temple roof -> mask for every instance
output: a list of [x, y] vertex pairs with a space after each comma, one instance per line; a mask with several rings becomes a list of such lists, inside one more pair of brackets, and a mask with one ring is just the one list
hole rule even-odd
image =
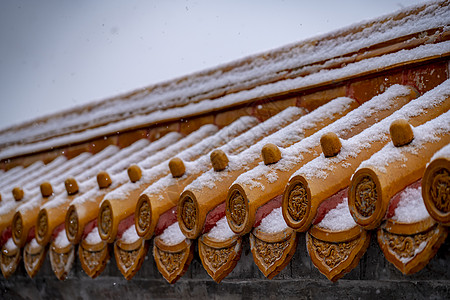
[[[447, 238], [449, 224], [450, 120], [449, 37], [450, 11], [448, 2], [432, 2], [291, 45], [113, 98], [93, 103], [11, 127], [0, 132], [0, 156], [5, 170], [0, 173], [0, 192], [1, 270], [5, 277], [14, 276], [22, 254], [25, 270], [30, 277], [38, 276], [47, 252], [53, 272], [60, 281], [70, 277], [72, 265], [78, 260], [85, 273], [94, 278], [102, 274], [113, 252], [117, 268], [128, 281], [146, 266], [147, 253], [151, 246], [156, 268], [166, 281], [173, 284], [183, 277], [193, 260], [198, 259], [210, 277], [217, 282], [224, 281], [240, 262], [243, 249], [247, 246], [257, 267], [267, 279], [272, 279], [285, 269], [299, 252], [309, 257], [313, 265], [331, 281], [347, 278], [376, 240], [386, 260], [404, 275], [421, 272], [433, 258]], [[307, 249], [296, 247], [302, 241]]]

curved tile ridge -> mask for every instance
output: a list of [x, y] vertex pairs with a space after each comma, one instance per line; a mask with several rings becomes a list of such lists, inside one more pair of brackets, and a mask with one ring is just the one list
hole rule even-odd
[[450, 110], [418, 127], [413, 128], [414, 138], [409, 144], [397, 147], [392, 143], [388, 143], [379, 151], [375, 153], [368, 159], [362, 162], [352, 177], [351, 186], [349, 193], [349, 206], [353, 217], [358, 224], [368, 229], [372, 229], [378, 226], [386, 215], [390, 204], [392, 204], [394, 195], [402, 190], [408, 185], [422, 178], [427, 163], [435, 152], [450, 143]]
[[[389, 141], [389, 129], [392, 122], [399, 119], [407, 119], [414, 127], [438, 116], [450, 108], [450, 98], [445, 97], [450, 92], [446, 88], [450, 83], [449, 79], [432, 91], [410, 102], [389, 116], [347, 140], [342, 140], [342, 149], [336, 157], [327, 158], [322, 155], [303, 166], [293, 174], [285, 190], [283, 202], [284, 207], [283, 214], [289, 225], [301, 231], [307, 230], [316, 216], [319, 207], [331, 196], [348, 186], [353, 175], [360, 164], [385, 146]], [[296, 188], [305, 189], [305, 193], [303, 197], [296, 198]], [[351, 207], [352, 200], [350, 192], [349, 201]], [[379, 223], [374, 222], [372, 228], [376, 227]]]
[[254, 168], [262, 161], [261, 152], [265, 145], [271, 143], [281, 147], [287, 147], [298, 142], [345, 115], [357, 106], [356, 101], [346, 97], [342, 97], [333, 100], [311, 112], [272, 134], [265, 137], [256, 143], [249, 145], [249, 147], [240, 153], [228, 156], [229, 162], [227, 168], [219, 172], [212, 169], [201, 175], [184, 189], [179, 205], [179, 210], [182, 210], [183, 200], [186, 197], [190, 197], [195, 204], [199, 206], [199, 211], [195, 221], [195, 226], [188, 230], [186, 226], [181, 225], [182, 231], [190, 238], [194, 238], [198, 237], [205, 226], [208, 214], [227, 199], [228, 189], [237, 177], [248, 170]]
[[[179, 177], [168, 175], [158, 180], [141, 193], [136, 209], [136, 222], [139, 235], [147, 239], [151, 237], [155, 228], [159, 221], [159, 216], [176, 206], [185, 187], [198, 178], [201, 177], [211, 169], [211, 155], [218, 151], [222, 151], [223, 155], [230, 154], [237, 155], [246, 151], [249, 147], [265, 138], [268, 135], [288, 126], [300, 118], [304, 115], [304, 110], [296, 107], [289, 107], [266, 121], [255, 126], [249, 130], [237, 136], [207, 155], [205, 155], [195, 161], [185, 163], [185, 171], [183, 175]], [[148, 222], [142, 222], [139, 215], [142, 205], [148, 206], [150, 210], [150, 214]], [[185, 225], [180, 225], [183, 232], [185, 232]], [[180, 214], [189, 218], [191, 217], [184, 213]], [[226, 167], [220, 172], [226, 172]], [[197, 213], [202, 213], [200, 208]], [[192, 239], [192, 236], [187, 237]]]
[[[75, 244], [79, 242], [84, 231], [85, 226], [90, 222], [97, 218], [99, 205], [105, 195], [112, 190], [117, 188], [129, 181], [128, 171], [127, 168], [134, 164], [137, 164], [145, 161], [148, 162], [151, 157], [157, 156], [162, 160], [173, 151], [172, 145], [181, 143], [182, 134], [177, 133], [169, 133], [163, 137], [149, 144], [140, 150], [130, 146], [128, 154], [105, 170], [110, 176], [111, 185], [106, 188], [100, 188], [95, 184], [96, 178], [90, 178], [92, 188], [77, 197], [71, 202], [65, 218], [66, 228], [69, 240]], [[165, 157], [163, 153], [167, 153]]]
[[[282, 195], [286, 184], [290, 176], [303, 165], [309, 161], [319, 156], [320, 152], [320, 140], [323, 134], [330, 132], [334, 132], [341, 137], [350, 137], [359, 133], [364, 129], [390, 114], [415, 97], [415, 93], [411, 88], [398, 85], [390, 87], [386, 92], [373, 98], [317, 132], [301, 141], [281, 150], [282, 155], [282, 159], [276, 163], [266, 165], [261, 163], [250, 170], [240, 175], [234, 182], [228, 192], [227, 199], [227, 205], [238, 204], [233, 206], [238, 207], [240, 202], [246, 203], [243, 207], [241, 217], [242, 222], [238, 222], [228, 219], [231, 227], [234, 231], [240, 234], [244, 234], [250, 231], [255, 221], [255, 214], [257, 209], [277, 196]], [[231, 222], [236, 222], [235, 226], [231, 226]], [[238, 201], [239, 199], [247, 200], [249, 201]], [[238, 210], [231, 209], [230, 212]]]
[[[175, 158], [188, 161], [194, 161], [207, 154], [215, 148], [221, 146], [233, 138], [248, 130], [256, 124], [257, 120], [252, 117], [242, 117], [231, 124], [223, 128], [212, 135], [199, 139], [193, 140], [189, 143], [189, 147], [173, 152], [162, 161], [150, 168], [144, 168], [147, 162], [143, 162], [138, 166], [142, 166], [142, 176], [138, 182], [128, 182], [106, 194], [100, 205], [98, 220], [101, 238], [109, 242], [113, 242], [117, 233], [119, 223], [134, 214], [137, 202], [141, 193], [152, 184], [167, 175], [170, 170], [168, 167], [169, 162]], [[105, 222], [101, 221], [105, 218]]]

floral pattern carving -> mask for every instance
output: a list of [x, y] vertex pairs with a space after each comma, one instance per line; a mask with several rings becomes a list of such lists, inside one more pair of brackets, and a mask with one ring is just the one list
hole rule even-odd
[[350, 241], [337, 243], [327, 242], [317, 239], [311, 236], [313, 249], [317, 254], [320, 259], [330, 270], [334, 268], [349, 257], [353, 248], [358, 244], [358, 239]]
[[121, 247], [116, 247], [116, 251], [118, 251], [120, 262], [121, 265], [127, 270], [131, 267], [132, 267], [134, 263], [138, 260], [138, 256], [140, 251], [140, 248], [133, 250], [128, 251], [120, 248]]
[[431, 199], [435, 207], [440, 211], [446, 213], [450, 212], [450, 177], [449, 173], [447, 169], [442, 168], [433, 174], [432, 178], [433, 178], [430, 188]]
[[370, 217], [374, 213], [378, 195], [377, 192], [376, 185], [372, 178], [368, 176], [364, 176], [357, 184], [356, 188], [355, 199], [355, 206], [359, 214], [364, 217]]
[[103, 253], [104, 249], [103, 249], [99, 251], [91, 251], [87, 250], [80, 246], [79, 250], [81, 251], [81, 255], [84, 263], [87, 268], [92, 272], [101, 263], [102, 256], [104, 255]]
[[287, 210], [292, 219], [296, 221], [299, 221], [303, 219], [306, 213], [308, 205], [308, 201], [307, 192], [303, 184], [299, 183], [292, 189], [289, 195], [288, 202]]
[[37, 232], [38, 237], [42, 239], [44, 238], [48, 230], [48, 220], [47, 215], [45, 212], [41, 212], [39, 216], [39, 224]]
[[237, 226], [239, 226], [243, 224], [245, 220], [247, 213], [246, 211], [245, 200], [241, 193], [237, 191], [235, 191], [232, 196], [230, 200], [230, 204], [229, 206], [231, 219], [233, 223]]
[[52, 252], [52, 256], [54, 264], [53, 263], [53, 268], [58, 271], [63, 271], [65, 267], [68, 262], [69, 258], [69, 253], [58, 253]]
[[42, 248], [36, 253], [30, 253], [29, 249], [29, 245], [26, 245], [24, 251], [24, 263], [26, 270], [30, 277], [33, 277], [40, 267], [40, 263], [42, 259], [43, 260], [44, 256], [45, 250], [46, 249]]
[[195, 204], [192, 198], [188, 196], [184, 199], [182, 213], [182, 218], [184, 225], [188, 230], [192, 230], [194, 228], [196, 220], [197, 214], [197, 212]]
[[14, 218], [13, 231], [14, 236], [16, 240], [20, 240], [22, 235], [23, 227], [22, 217], [20, 215], [16, 215], [18, 216]]
[[204, 257], [205, 257], [207, 261], [209, 266], [216, 270], [218, 269], [227, 262], [234, 249], [234, 244], [232, 247], [226, 248], [222, 248], [218, 249], [212, 248], [206, 245], [203, 245]]
[[414, 258], [424, 247], [434, 234], [434, 230], [430, 230], [426, 232], [412, 235], [401, 235], [393, 234], [383, 229], [384, 240], [385, 240], [390, 251], [395, 254], [398, 259], [404, 263], [406, 263]]
[[75, 209], [70, 210], [69, 219], [68, 231], [67, 232], [68, 234], [71, 238], [75, 238], [77, 236], [78, 230], [78, 217]]
[[144, 231], [147, 229], [148, 229], [151, 219], [151, 213], [150, 206], [147, 201], [143, 201], [139, 209], [138, 225], [141, 230]]
[[59, 280], [65, 280], [67, 275], [69, 272], [72, 266], [74, 259], [74, 247], [70, 245], [70, 249], [66, 252], [62, 253], [55, 252], [52, 248], [50, 251], [50, 257], [52, 269]]
[[156, 250], [158, 254], [159, 261], [160, 261], [162, 265], [169, 274], [171, 274], [180, 269], [181, 265], [182, 262], [185, 255], [185, 252], [180, 252], [174, 253], [163, 251], [156, 247]]
[[2, 250], [1, 253], [0, 260], [3, 276], [8, 277], [15, 272], [20, 258], [20, 251], [16, 251], [14, 254], [6, 253], [6, 251]]
[[111, 207], [108, 205], [104, 205], [106, 206], [102, 206], [101, 215], [101, 220], [100, 225], [99, 227], [103, 234], [106, 235], [109, 233], [112, 227]]
[[271, 243], [263, 241], [255, 237], [255, 247], [257, 255], [261, 258], [265, 265], [268, 267], [274, 263], [282, 257], [284, 251], [289, 245], [290, 239], [284, 241]]

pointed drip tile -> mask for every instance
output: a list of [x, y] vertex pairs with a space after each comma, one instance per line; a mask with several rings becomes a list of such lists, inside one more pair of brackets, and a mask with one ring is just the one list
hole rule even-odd
[[44, 261], [47, 252], [47, 248], [40, 245], [35, 242], [30, 242], [25, 245], [23, 252], [23, 257], [25, 269], [30, 278], [33, 278], [41, 268]]
[[4, 245], [1, 250], [0, 261], [0, 266], [3, 276], [6, 278], [10, 277], [16, 270], [21, 258], [20, 251], [21, 250], [17, 247], [9, 251]]
[[83, 240], [79, 245], [79, 258], [83, 269], [88, 276], [92, 278], [95, 278], [103, 272], [110, 257], [110, 248], [106, 242], [102, 242], [92, 245]]
[[168, 282], [172, 284], [176, 282], [187, 270], [192, 260], [193, 256], [193, 244], [190, 239], [186, 239], [181, 243], [174, 245], [168, 245], [163, 242], [159, 237], [155, 237], [154, 242], [153, 253], [156, 264], [159, 271]]
[[404, 274], [412, 274], [420, 270], [427, 265], [429, 261], [433, 258], [441, 245], [445, 240], [448, 234], [448, 229], [437, 223], [430, 217], [421, 221], [414, 223], [397, 223], [391, 220], [387, 220], [382, 227], [379, 228], [377, 234], [379, 244], [387, 260], [391, 263]]
[[284, 267], [288, 264], [295, 252], [298, 241], [298, 235], [292, 228], [286, 228], [285, 230], [277, 233], [268, 233], [264, 232], [259, 229], [254, 229], [249, 235], [251, 249], [255, 263], [264, 275], [269, 279], [271, 279], [284, 269]]
[[54, 242], [52, 242], [49, 252], [49, 256], [51, 264], [52, 269], [56, 276], [60, 280], [65, 280], [73, 265], [74, 260], [75, 256], [75, 247], [71, 244], [63, 248], [57, 248]]
[[149, 247], [149, 243], [145, 240], [139, 238], [138, 240], [132, 243], [126, 243], [118, 239], [114, 244], [114, 253], [116, 261], [117, 266], [124, 277], [129, 280], [134, 276], [141, 267], [144, 261], [148, 251]]
[[232, 272], [240, 258], [242, 250], [242, 237], [236, 236], [224, 241], [217, 241], [204, 235], [198, 239], [198, 249], [201, 261], [203, 266], [210, 276], [218, 283], [230, 273]]
[[355, 226], [347, 230], [339, 231], [331, 231], [314, 225], [306, 234], [306, 239], [307, 249], [311, 259], [316, 268], [331, 281], [335, 282], [358, 265], [360, 259], [367, 249], [370, 241], [370, 237], [368, 232], [358, 226]]

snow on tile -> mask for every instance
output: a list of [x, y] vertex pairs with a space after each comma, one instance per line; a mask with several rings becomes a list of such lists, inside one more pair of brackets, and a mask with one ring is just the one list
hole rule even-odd
[[264, 218], [262, 220], [260, 224], [257, 228], [258, 229], [266, 233], [276, 233], [281, 232], [288, 228], [288, 226], [285, 221], [282, 214], [282, 209], [283, 208], [280, 207], [273, 209], [271, 213]]
[[335, 208], [329, 211], [318, 225], [319, 227], [333, 231], [344, 231], [352, 228], [357, 226], [353, 218], [350, 213], [348, 205], [348, 198], [344, 198], [342, 202]]
[[430, 162], [438, 158], [444, 157], [450, 159], [450, 144], [437, 151], [430, 160]]
[[282, 158], [277, 164], [265, 165], [262, 161], [258, 166], [247, 172], [242, 174], [236, 179], [234, 183], [245, 184], [250, 188], [255, 187], [263, 187], [258, 180], [270, 172], [277, 171], [285, 172], [291, 170], [303, 159], [303, 155], [312, 151], [320, 145], [320, 139], [322, 135], [328, 132], [334, 132], [339, 136], [347, 134], [351, 129], [367, 120], [377, 112], [390, 109], [394, 103], [393, 99], [399, 96], [406, 96], [410, 91], [408, 87], [397, 85], [393, 85], [382, 94], [374, 97], [360, 106], [356, 108], [338, 120], [320, 130], [314, 134], [305, 138], [289, 147], [280, 149], [282, 154]]
[[[301, 175], [307, 179], [318, 178], [325, 179], [329, 174], [333, 174], [332, 171], [339, 167], [345, 167], [345, 160], [349, 157], [356, 157], [364, 150], [370, 148], [373, 143], [382, 142], [387, 142], [389, 139], [389, 128], [392, 122], [398, 119], [405, 119], [407, 120], [424, 112], [424, 110], [433, 108], [450, 96], [450, 80], [447, 80], [436, 88], [420, 97], [411, 101], [389, 116], [358, 134], [347, 140], [341, 140], [342, 146], [340, 153], [334, 157], [330, 158], [325, 158], [323, 154], [308, 163], [295, 172], [292, 176]], [[438, 126], [448, 126], [448, 122], [443, 121], [444, 124]], [[335, 132], [339, 137], [340, 133], [333, 130], [329, 130]], [[385, 93], [377, 97], [387, 96]]]
[[[235, 134], [227, 138], [228, 142], [219, 148], [226, 153], [232, 153], [236, 151], [241, 151], [256, 143], [258, 141], [268, 132], [272, 132], [287, 125], [290, 120], [294, 119], [303, 113], [303, 109], [296, 107], [289, 107], [262, 123], [258, 124], [254, 123], [250, 125], [256, 125], [247, 130], [242, 130], [240, 135]], [[208, 178], [209, 182], [205, 183], [208, 185], [214, 184], [216, 178], [209, 178], [205, 175], [211, 170], [209, 154], [208, 153], [193, 162], [185, 162], [186, 172], [181, 178], [181, 180], [195, 174], [204, 173], [199, 177]], [[174, 178], [169, 174], [148, 187], [143, 193], [156, 195], [169, 186], [177, 183], [179, 179]], [[160, 200], [164, 199], [162, 195], [160, 195]], [[212, 174], [213, 177], [216, 174]]]
[[397, 207], [394, 212], [394, 217], [393, 215], [392, 220], [403, 223], [415, 223], [430, 217], [428, 212], [423, 201], [422, 194], [422, 186], [416, 187], [418, 188], [408, 187], [401, 192], [399, 201]]
[[15, 243], [14, 242], [12, 237], [10, 237], [7, 241], [3, 247], [8, 251], [13, 251], [17, 249], [17, 247]]
[[35, 249], [40, 249], [43, 247], [37, 242], [36, 238], [34, 238], [30, 241], [29, 245], [30, 249], [34, 250]]
[[99, 234], [98, 227], [96, 226], [86, 237], [84, 240], [87, 244], [91, 245], [95, 245], [101, 243], [99, 242], [103, 242]]
[[208, 124], [203, 126], [197, 130], [182, 139], [176, 143], [166, 148], [162, 151], [156, 153], [150, 156], [146, 159], [138, 164], [143, 170], [150, 169], [158, 164], [171, 158], [179, 153], [185, 153], [185, 155], [189, 160], [195, 154], [188, 148], [197, 147], [194, 149], [200, 151], [206, 147], [208, 147], [207, 143], [214, 140], [213, 136], [217, 134], [219, 130], [215, 125]]
[[136, 143], [140, 142], [145, 143], [144, 147], [137, 149], [130, 149], [128, 156], [118, 161], [113, 165], [106, 170], [110, 175], [115, 174], [124, 170], [128, 168], [131, 164], [136, 164], [144, 160], [148, 157], [155, 154], [169, 146], [175, 143], [182, 138], [181, 134], [177, 132], [171, 132], [155, 141], [150, 143], [147, 139], [142, 139], [137, 142], [132, 145], [134, 147]]
[[[22, 178], [5, 189], [9, 189], [9, 191], [7, 190], [2, 191], [2, 200], [0, 203], [0, 217], [5, 214], [25, 203], [31, 199], [36, 195], [40, 193], [39, 188], [40, 183], [43, 176], [48, 173], [55, 168], [67, 162], [67, 159], [64, 157], [57, 157], [51, 162], [36, 169], [33, 173], [29, 173], [25, 174]], [[24, 197], [20, 202], [15, 201], [11, 192], [12, 188], [16, 186], [23, 186], [26, 184], [37, 187], [36, 189], [30, 190], [24, 190]]]
[[23, 176], [27, 174], [32, 173], [41, 168], [45, 165], [42, 161], [38, 161], [25, 168], [23, 168], [18, 172], [11, 176], [7, 176], [0, 184], [0, 191], [4, 192], [5, 189], [9, 189], [8, 188], [6, 188], [15, 182], [23, 178]]
[[[137, 142], [125, 149], [129, 150], [125, 153], [124, 157], [105, 170], [107, 171], [111, 178], [112, 183], [111, 185], [111, 189], [121, 186], [129, 181], [127, 169], [130, 165], [138, 163], [144, 160], [148, 157], [160, 152], [174, 143], [176, 143], [182, 136], [178, 133], [169, 133], [160, 139], [149, 144], [146, 142], [141, 142], [141, 145], [145, 146], [143, 149], [138, 149], [136, 144]], [[96, 179], [91, 177], [90, 182], [91, 188], [84, 193], [76, 197], [70, 204], [78, 204], [83, 203], [86, 201], [93, 201], [105, 191], [96, 188]], [[134, 147], [129, 149], [129, 147]]]
[[208, 237], [218, 241], [226, 241], [237, 235], [230, 229], [227, 220], [225, 216], [218, 221], [217, 221], [215, 226], [206, 234], [207, 236]]
[[[261, 148], [268, 143], [273, 143], [280, 147], [286, 146], [299, 141], [305, 137], [305, 131], [312, 128], [317, 124], [348, 108], [354, 100], [345, 97], [341, 97], [327, 103], [306, 115], [303, 116], [289, 124], [286, 120], [293, 120], [285, 115], [295, 112], [295, 107], [289, 108], [281, 112], [250, 130], [250, 131], [236, 138], [241, 144], [249, 147], [236, 155], [228, 155], [229, 161], [227, 169], [230, 171], [241, 169], [249, 169], [248, 165], [250, 165], [256, 161], [261, 159]], [[229, 172], [216, 172], [212, 169], [210, 169], [195, 180], [184, 189], [187, 190], [201, 190], [206, 187], [211, 189], [215, 187], [218, 182], [227, 177], [230, 176]], [[236, 143], [234, 140], [220, 148], [226, 153], [233, 152], [233, 148]], [[272, 134], [267, 136], [255, 143], [253, 141], [252, 136], [264, 136], [268, 132], [272, 132], [274, 128], [281, 128]], [[272, 179], [275, 179], [272, 173]]]
[[55, 239], [54, 243], [57, 248], [64, 248], [70, 245], [71, 244], [67, 238], [66, 231], [65, 229], [62, 229], [57, 235]]
[[162, 241], [164, 244], [169, 245], [176, 245], [184, 241], [186, 238], [181, 231], [178, 222], [175, 222], [175, 223], [166, 228], [162, 234], [158, 236]]
[[[25, 171], [23, 166], [17, 166], [7, 171], [2, 173], [2, 176], [0, 182], [0, 190], [2, 190], [4, 186], [8, 184], [12, 181], [16, 180], [22, 176]], [[38, 161], [27, 167], [28, 168], [33, 168], [33, 165], [36, 169], [36, 164], [43, 165], [43, 161]]]
[[379, 151], [373, 155], [367, 160], [361, 163], [358, 169], [369, 167], [375, 168], [381, 172], [386, 174], [386, 167], [390, 164], [396, 161], [406, 161], [406, 154], [415, 154], [420, 149], [424, 148], [427, 143], [436, 141], [439, 136], [450, 134], [450, 110], [435, 119], [431, 120], [420, 126], [413, 128], [414, 138], [410, 144], [399, 147], [395, 147], [391, 141]]
[[131, 244], [135, 242], [140, 239], [139, 235], [137, 234], [136, 229], [134, 224], [132, 224], [129, 228], [125, 230], [123, 234], [122, 233], [121, 241], [128, 244]]
[[[159, 164], [153, 166], [149, 164], [150, 159], [139, 165], [145, 164], [147, 168], [143, 169], [141, 181], [134, 183], [129, 182], [105, 195], [104, 200], [111, 199], [124, 199], [129, 195], [130, 191], [137, 189], [139, 186], [144, 185], [156, 180], [162, 174], [166, 174], [155, 184], [148, 186], [156, 191], [164, 188], [175, 180], [169, 173], [168, 162], [175, 156], [183, 160], [186, 168], [186, 173], [182, 176], [188, 176], [193, 172], [197, 172], [201, 170], [206, 171], [210, 167], [208, 154], [213, 150], [227, 142], [233, 137], [252, 128], [258, 121], [252, 117], [242, 117], [214, 134], [209, 136], [192, 136], [194, 133], [182, 140], [186, 145], [193, 145], [180, 152], [179, 146], [173, 145], [175, 147], [167, 148], [156, 155], [157, 159], [152, 158], [152, 165], [159, 161]], [[198, 158], [195, 162], [191, 162], [191, 160]], [[164, 159], [161, 163], [162, 156]], [[212, 125], [206, 125], [201, 128], [207, 126]]]

